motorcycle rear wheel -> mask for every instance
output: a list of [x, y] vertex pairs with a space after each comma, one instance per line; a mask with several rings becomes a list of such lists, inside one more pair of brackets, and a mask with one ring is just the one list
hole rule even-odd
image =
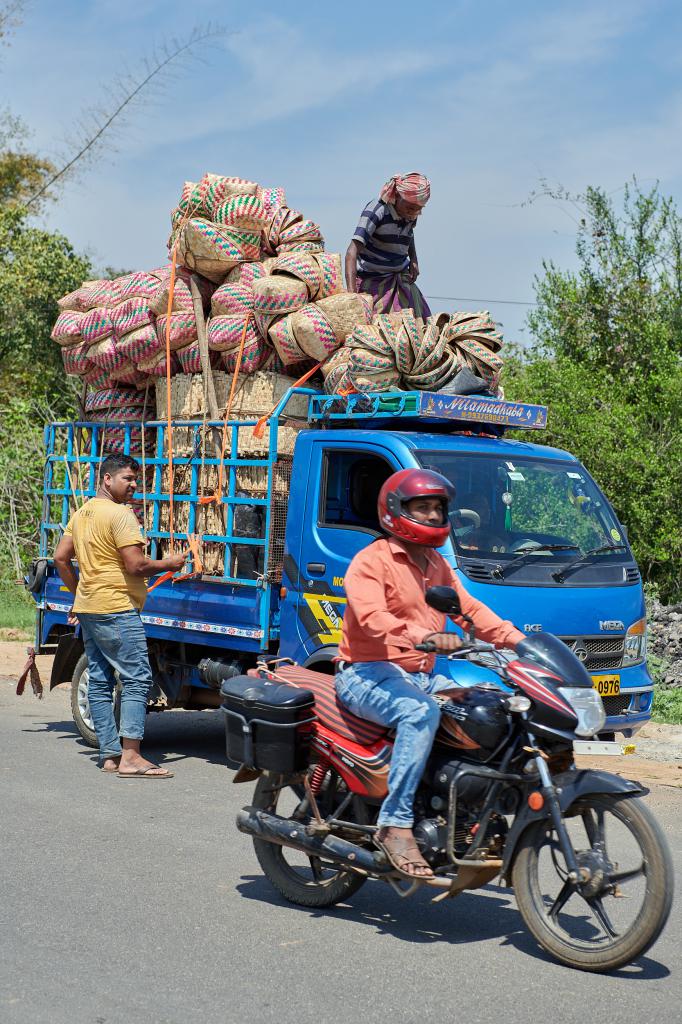
[[[359, 890], [366, 880], [364, 875], [342, 869], [331, 863], [276, 844], [254, 838], [253, 842], [256, 855], [263, 872], [276, 889], [290, 902], [312, 908], [324, 908], [345, 900]], [[271, 777], [261, 776], [257, 783], [252, 803], [255, 808], [289, 817], [304, 795], [303, 787], [288, 785]], [[318, 798], [321, 815], [330, 814], [332, 807], [325, 805], [335, 798], [337, 807], [346, 790], [339, 791], [340, 777], [330, 770], [325, 787], [328, 793], [333, 793], [329, 800], [325, 800], [325, 791]], [[353, 820], [365, 825], [367, 819], [366, 809], [360, 798], [355, 798], [344, 815], [344, 820]]]
[[[538, 943], [557, 960], [571, 968], [600, 973], [609, 972], [630, 963], [642, 954], [656, 941], [667, 921], [673, 897], [673, 865], [668, 845], [656, 820], [640, 798], [621, 799], [608, 795], [588, 795], [571, 807], [565, 818], [580, 864], [604, 873], [604, 886], [594, 886], [599, 891], [581, 894], [572, 890], [567, 880], [567, 870], [558, 846], [555, 832], [548, 821], [539, 822], [526, 832], [513, 867], [512, 880], [519, 910], [524, 922]], [[550, 880], [553, 869], [557, 878], [553, 885]]]

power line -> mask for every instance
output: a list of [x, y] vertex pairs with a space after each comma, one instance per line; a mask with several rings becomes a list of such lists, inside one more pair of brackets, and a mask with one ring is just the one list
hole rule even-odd
[[471, 298], [447, 296], [426, 295], [426, 298], [438, 301], [467, 302], [476, 302], [496, 304], [502, 304], [526, 306], [536, 306], [535, 302], [524, 301], [520, 300], [503, 300], [488, 298]]

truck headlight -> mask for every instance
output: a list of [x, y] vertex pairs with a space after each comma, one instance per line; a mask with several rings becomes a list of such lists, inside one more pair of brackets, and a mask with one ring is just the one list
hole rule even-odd
[[561, 687], [560, 691], [564, 697], [571, 705], [578, 718], [578, 724], [575, 730], [576, 734], [583, 737], [591, 737], [598, 733], [604, 726], [606, 717], [601, 696], [595, 689], [588, 687], [573, 687], [567, 688]]
[[625, 638], [623, 660], [623, 666], [627, 666], [644, 662], [647, 654], [646, 629], [646, 617], [636, 621], [628, 628]]

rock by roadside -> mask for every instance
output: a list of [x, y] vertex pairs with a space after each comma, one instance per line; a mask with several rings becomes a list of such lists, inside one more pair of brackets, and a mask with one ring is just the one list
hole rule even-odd
[[648, 653], [661, 660], [664, 668], [660, 674], [664, 686], [674, 688], [682, 688], [682, 604], [664, 606], [657, 600], [648, 602]]

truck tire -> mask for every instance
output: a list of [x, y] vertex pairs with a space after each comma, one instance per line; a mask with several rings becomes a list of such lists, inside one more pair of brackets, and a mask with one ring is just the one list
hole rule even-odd
[[[98, 749], [99, 745], [94, 729], [89, 706], [87, 690], [88, 684], [88, 664], [87, 657], [84, 653], [76, 663], [71, 682], [71, 708], [73, 719], [79, 734], [86, 744], [94, 749]], [[117, 684], [114, 694], [114, 712], [117, 728], [120, 722], [121, 685]]]

